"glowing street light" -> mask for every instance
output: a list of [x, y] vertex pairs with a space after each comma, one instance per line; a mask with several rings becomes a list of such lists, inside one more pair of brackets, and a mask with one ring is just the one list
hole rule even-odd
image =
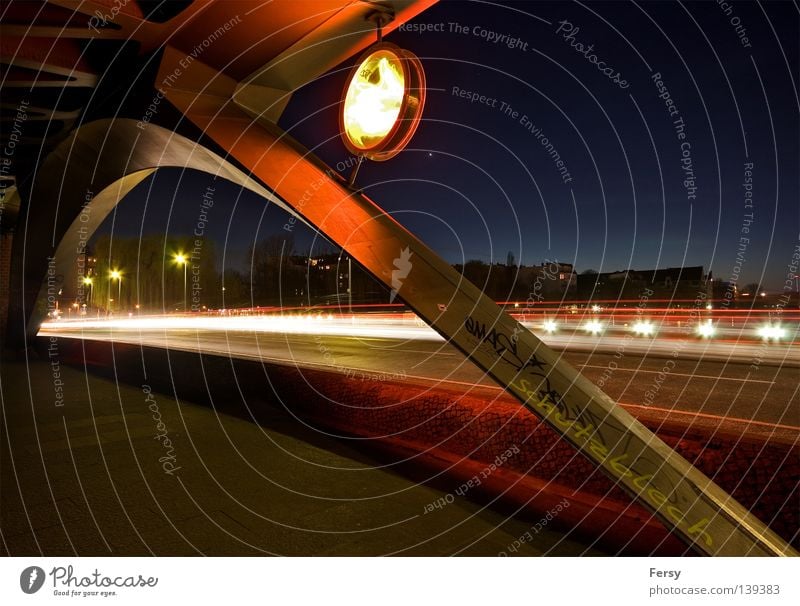
[[90, 276], [85, 276], [82, 281], [83, 285], [88, 286], [89, 290], [88, 302], [91, 306], [93, 291], [93, 280]]
[[697, 332], [700, 337], [705, 338], [710, 338], [716, 333], [716, 329], [711, 320], [707, 321], [699, 324], [697, 328]]
[[188, 311], [187, 310], [187, 272], [188, 258], [183, 253], [179, 253], [174, 256], [174, 260], [176, 264], [183, 266], [184, 286], [183, 285], [184, 303], [184, 312]]
[[[109, 274], [109, 291], [110, 289], [110, 282], [117, 279], [118, 285], [118, 306], [121, 311], [121, 290], [122, 272], [117, 269], [112, 269]], [[109, 309], [110, 309], [113, 299], [109, 298]]]
[[396, 124], [404, 98], [405, 74], [397, 55], [386, 50], [373, 52], [361, 62], [349, 83], [345, 97], [345, 105], [342, 116], [345, 134], [350, 143], [359, 151], [367, 150], [385, 138]]
[[339, 116], [340, 130], [345, 147], [360, 160], [349, 180], [352, 185], [363, 158], [378, 161], [388, 160], [404, 149], [417, 129], [425, 102], [425, 76], [421, 63], [415, 55], [392, 44], [382, 42], [381, 29], [383, 22], [378, 21], [378, 43], [369, 48], [360, 58], [349, 76], [342, 94], [342, 109]]

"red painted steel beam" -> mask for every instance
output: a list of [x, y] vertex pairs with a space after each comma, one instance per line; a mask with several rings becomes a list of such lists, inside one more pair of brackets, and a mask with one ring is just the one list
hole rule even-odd
[[[617, 483], [657, 515], [676, 534], [701, 553], [712, 555], [797, 555], [789, 545], [718, 486], [690, 464], [508, 314], [366, 196], [347, 187], [342, 178], [279, 130], [266, 128], [244, 114], [226, 95], [232, 95], [237, 82], [196, 61], [183, 71], [175, 87], [165, 89], [166, 98], [241, 165], [389, 287], [394, 289], [420, 316], [518, 400], [607, 473]], [[159, 79], [174, 71], [181, 56], [177, 51], [165, 52]]]

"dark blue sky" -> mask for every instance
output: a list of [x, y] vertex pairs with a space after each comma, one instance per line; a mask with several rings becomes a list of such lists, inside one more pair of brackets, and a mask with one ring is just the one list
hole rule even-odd
[[[780, 289], [800, 233], [800, 127], [797, 85], [799, 28], [797, 7], [789, 3], [719, 5], [712, 1], [700, 3], [511, 3], [507, 6], [472, 2], [441, 2], [411, 23], [444, 31], [396, 31], [386, 39], [418, 54], [425, 67], [429, 90], [423, 121], [408, 149], [390, 162], [364, 164], [357, 180], [369, 195], [452, 263], [472, 258], [504, 262], [508, 251], [526, 264], [552, 259], [602, 271], [702, 264], [719, 278], [728, 279], [744, 246], [741, 284], [762, 280], [769, 289]], [[337, 103], [351, 62], [296, 92], [280, 125], [333, 166], [348, 155], [338, 136]], [[187, 232], [208, 178], [166, 172], [150, 191], [145, 183], [119, 209], [117, 225], [127, 235], [142, 223], [141, 205], [149, 193], [151, 201], [144, 219], [144, 231]], [[245, 262], [243, 251], [255, 239], [279, 231], [283, 218], [252, 195], [229, 185], [217, 198], [217, 220], [209, 227], [234, 266]], [[745, 207], [745, 163], [752, 163], [752, 208]], [[551, 155], [555, 149], [572, 179], [566, 182]], [[489, 101], [472, 103], [458, 92], [485, 96]], [[178, 187], [175, 206], [168, 225], [170, 192]], [[695, 182], [687, 187], [682, 162], [693, 172]], [[679, 139], [675, 121], [683, 119], [685, 139]], [[602, 61], [612, 74], [609, 78], [593, 63]], [[297, 249], [307, 250], [309, 238], [300, 236]], [[669, 115], [663, 86], [676, 109]], [[501, 110], [505, 101], [517, 116]], [[503, 35], [512, 45], [492, 41]]]

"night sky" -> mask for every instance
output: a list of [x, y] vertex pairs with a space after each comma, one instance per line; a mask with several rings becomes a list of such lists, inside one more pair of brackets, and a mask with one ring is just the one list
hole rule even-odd
[[[774, 291], [782, 288], [795, 247], [800, 243], [800, 105], [798, 101], [799, 11], [793, 3], [707, 3], [540, 3], [442, 2], [385, 39], [418, 54], [425, 68], [429, 90], [422, 123], [406, 151], [386, 163], [364, 163], [357, 180], [367, 194], [451, 263], [472, 259], [505, 263], [508, 252], [524, 264], [553, 260], [574, 264], [578, 271], [701, 265], [726, 281], [741, 260], [740, 286], [757, 281]], [[197, 206], [210, 177], [178, 171], [165, 171], [135, 190], [100, 231], [125, 236], [164, 231], [177, 235], [192, 232]], [[338, 101], [353, 60], [295, 93], [279, 125], [333, 166], [349, 157], [338, 135]], [[247, 271], [246, 248], [256, 240], [280, 232], [285, 214], [229, 183], [217, 188], [216, 204], [206, 233], [215, 238], [228, 266]], [[307, 253], [312, 234], [295, 234], [295, 249]], [[745, 178], [751, 178], [752, 209], [745, 197]]]

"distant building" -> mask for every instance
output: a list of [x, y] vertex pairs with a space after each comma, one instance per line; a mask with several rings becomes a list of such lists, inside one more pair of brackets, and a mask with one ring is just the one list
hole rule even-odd
[[554, 302], [574, 300], [577, 296], [577, 275], [572, 264], [559, 263], [555, 262], [544, 262], [540, 265], [530, 267], [531, 272], [529, 293], [526, 300], [529, 305], [535, 302]]
[[389, 299], [389, 289], [375, 279], [355, 261], [349, 260], [346, 254], [330, 253], [322, 254], [310, 258], [302, 255], [291, 256], [291, 261], [294, 266], [302, 269], [303, 283], [299, 287], [308, 289], [306, 294], [301, 290], [299, 294], [313, 305], [346, 305], [352, 296], [353, 304], [374, 303], [387, 303]]
[[634, 270], [630, 269], [604, 273], [590, 274], [581, 274], [577, 276], [577, 299], [584, 301], [597, 301], [618, 302], [622, 304], [637, 304], [645, 292], [652, 291], [648, 296], [649, 300], [671, 301], [674, 306], [688, 306], [699, 297], [704, 298], [711, 298], [710, 284], [703, 272], [703, 266], [650, 270]]
[[765, 309], [779, 312], [787, 310], [795, 310], [800, 308], [800, 291], [787, 291], [776, 293], [762, 292], [755, 296], [749, 295], [740, 297], [738, 307], [752, 309]]
[[731, 308], [735, 308], [740, 295], [736, 282], [724, 281], [713, 278], [712, 272], [709, 272], [709, 282], [710, 298], [714, 306], [722, 309]]
[[[577, 281], [573, 265], [553, 261], [531, 266], [499, 263], [489, 264], [479, 260], [469, 260], [463, 265], [457, 264], [452, 266], [467, 279], [481, 289], [484, 294], [496, 301], [504, 302], [512, 301], [530, 306], [545, 302], [556, 302], [575, 299]], [[507, 262], [514, 262], [513, 256], [509, 255]]]

